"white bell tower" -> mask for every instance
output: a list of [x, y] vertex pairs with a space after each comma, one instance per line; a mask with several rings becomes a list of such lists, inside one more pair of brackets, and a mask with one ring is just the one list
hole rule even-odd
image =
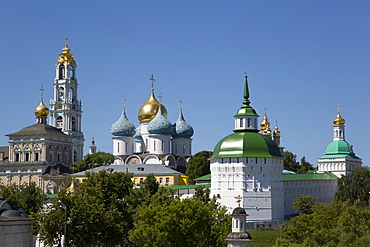
[[81, 130], [82, 108], [81, 102], [78, 98], [78, 86], [76, 72], [77, 65], [74, 59], [74, 55], [70, 53], [70, 50], [68, 46], [68, 40], [66, 37], [66, 43], [56, 62], [56, 76], [54, 80], [54, 97], [50, 102], [50, 124], [60, 130], [67, 135], [75, 137], [73, 140], [73, 161], [80, 161], [83, 157], [84, 136]]

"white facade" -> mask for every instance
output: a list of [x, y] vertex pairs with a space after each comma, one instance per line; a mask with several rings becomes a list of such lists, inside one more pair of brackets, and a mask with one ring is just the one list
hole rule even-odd
[[246, 158], [219, 158], [211, 161], [211, 191], [213, 195], [221, 195], [220, 203], [226, 206], [230, 213], [235, 205], [235, 197], [239, 195], [242, 197], [241, 202], [241, 207], [245, 209], [249, 215], [248, 220], [255, 221], [284, 220], [284, 198], [282, 178], [283, 160], [275, 158], [258, 158], [250, 157]]

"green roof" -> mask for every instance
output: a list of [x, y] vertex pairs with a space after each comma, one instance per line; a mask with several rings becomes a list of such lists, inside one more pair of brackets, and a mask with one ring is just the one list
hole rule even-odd
[[304, 180], [336, 180], [339, 178], [330, 172], [325, 172], [323, 173], [315, 173], [297, 174], [283, 174], [283, 181], [287, 181]]
[[343, 140], [338, 140], [340, 141], [333, 141], [326, 147], [326, 151], [324, 155], [324, 156], [319, 157], [319, 159], [336, 158], [346, 158], [360, 159], [360, 158], [356, 156], [352, 149], [352, 145], [351, 145], [347, 142]]
[[47, 193], [46, 198], [51, 199], [57, 198], [58, 196], [58, 194], [48, 194]]
[[235, 157], [257, 157], [268, 158], [272, 157], [277, 158], [282, 158], [281, 154], [278, 147], [274, 141], [269, 138], [254, 131], [245, 131], [241, 132], [237, 132], [229, 135], [219, 141], [216, 145], [214, 149], [213, 154], [210, 159], [218, 158]]
[[201, 186], [206, 188], [210, 188], [211, 186], [211, 184], [201, 184], [197, 185], [178, 185], [165, 187], [167, 188], [176, 190], [189, 189], [195, 189], [197, 187]]
[[207, 174], [207, 175], [202, 176], [195, 179], [192, 179], [196, 181], [199, 180], [211, 180], [211, 174]]

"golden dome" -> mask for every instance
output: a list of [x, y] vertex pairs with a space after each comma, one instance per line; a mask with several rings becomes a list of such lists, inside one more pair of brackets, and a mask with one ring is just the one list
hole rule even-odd
[[281, 136], [281, 132], [279, 130], [277, 125], [274, 130], [273, 135], [276, 137], [280, 137]]
[[345, 123], [345, 119], [344, 119], [341, 117], [339, 111], [337, 117], [333, 119], [333, 122], [334, 126], [343, 126]]
[[69, 64], [76, 64], [75, 60], [74, 59], [74, 55], [70, 53], [70, 50], [67, 44], [66, 44], [64, 48], [62, 49], [62, 53], [59, 54], [59, 59], [58, 57], [57, 63], [63, 63], [65, 62]]
[[140, 122], [151, 121], [157, 114], [159, 107], [161, 107], [161, 110], [164, 116], [167, 118], [167, 111], [165, 107], [157, 101], [154, 95], [154, 89], [152, 89], [152, 92], [150, 98], [140, 109], [138, 113], [138, 118]]
[[266, 113], [266, 109], [265, 107], [263, 121], [260, 123], [261, 129], [263, 132], [270, 131], [271, 134], [270, 125], [270, 124], [267, 117]]
[[49, 113], [49, 109], [44, 104], [42, 100], [39, 105], [35, 108], [34, 113], [36, 116], [37, 117], [47, 117]]

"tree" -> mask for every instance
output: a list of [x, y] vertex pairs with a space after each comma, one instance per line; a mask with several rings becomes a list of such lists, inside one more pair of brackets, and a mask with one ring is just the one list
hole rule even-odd
[[67, 246], [114, 246], [118, 245], [125, 246], [129, 246], [128, 231], [133, 228], [133, 215], [135, 206], [131, 203], [132, 199], [132, 175], [119, 172], [110, 173], [104, 170], [96, 174], [87, 172], [87, 178], [79, 186], [80, 191], [79, 195], [69, 193], [62, 191], [59, 195], [59, 200], [55, 201], [48, 210], [39, 213], [36, 218], [36, 222], [40, 230], [40, 238], [48, 245], [59, 244], [61, 237], [64, 233], [64, 224], [66, 227], [66, 238]]
[[96, 153], [84, 155], [84, 159], [73, 163], [74, 165], [74, 172], [78, 172], [87, 170], [95, 167], [112, 164], [114, 161], [114, 157], [112, 154], [104, 152], [96, 152]]
[[186, 173], [188, 177], [189, 184], [194, 184], [194, 179], [205, 175], [210, 174], [210, 162], [208, 159], [214, 154], [210, 151], [203, 151], [196, 153], [189, 161], [187, 167]]
[[43, 205], [46, 200], [46, 196], [43, 193], [41, 189], [37, 186], [35, 182], [31, 182], [23, 185], [17, 185], [13, 184], [9, 186], [2, 185], [1, 188], [3, 195], [3, 199], [12, 202], [13, 205], [22, 207], [26, 212], [32, 215], [36, 213], [41, 209]]
[[321, 246], [368, 246], [370, 239], [369, 231], [370, 229], [370, 209], [352, 205], [348, 202], [335, 202], [331, 204], [326, 204], [320, 203], [315, 206], [312, 214], [302, 214], [290, 220], [289, 226], [281, 228], [281, 236], [276, 242], [276, 247]]
[[338, 179], [338, 190], [335, 195], [335, 200], [340, 201], [345, 201], [349, 200], [352, 204], [356, 203], [364, 206], [369, 205], [370, 195], [370, 172], [368, 168], [364, 167], [360, 167], [353, 170], [351, 174], [343, 176]]
[[168, 191], [160, 190], [157, 194], [153, 196], [153, 201], [148, 205], [143, 205], [139, 207], [135, 217], [135, 228], [129, 232], [129, 238], [135, 246], [151, 247], [152, 246], [181, 246], [185, 247], [202, 246], [225, 246], [225, 239], [231, 227], [231, 223], [230, 216], [226, 214], [226, 210], [213, 201], [205, 203], [201, 200], [192, 198], [181, 200], [177, 197], [175, 197]]
[[296, 160], [298, 156], [289, 151], [284, 151], [283, 153], [284, 163], [284, 167], [294, 172], [301, 173], [307, 173], [307, 171], [312, 170], [314, 169], [313, 165], [306, 161], [306, 159], [304, 155], [299, 162]]
[[296, 199], [293, 200], [293, 204], [294, 204], [293, 208], [295, 209], [297, 213], [302, 214], [300, 213], [309, 214], [313, 213], [313, 209], [314, 207], [318, 202], [318, 198], [313, 198], [309, 195], [304, 196], [299, 194], [298, 194]]

